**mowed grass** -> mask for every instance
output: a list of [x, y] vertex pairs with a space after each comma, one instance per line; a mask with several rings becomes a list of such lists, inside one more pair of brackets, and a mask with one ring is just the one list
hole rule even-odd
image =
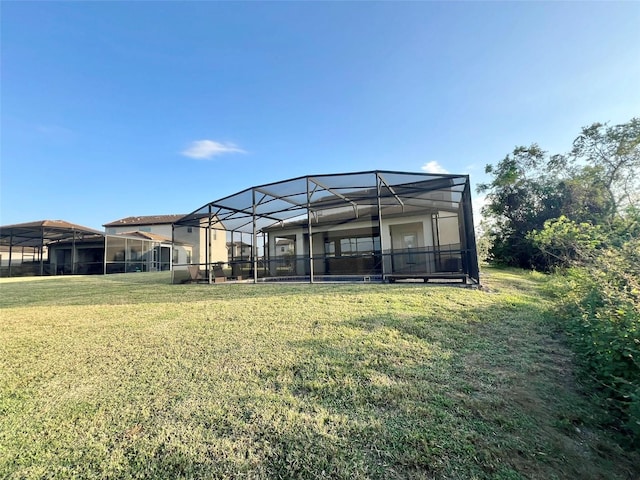
[[548, 315], [550, 303], [543, 293], [543, 275], [487, 269], [484, 290], [405, 284], [170, 285], [162, 274], [4, 280], [0, 282], [0, 478], [231, 478], [324, 478], [367, 479], [424, 478], [494, 479], [637, 478], [640, 458], [636, 453], [623, 451], [594, 425], [597, 416], [574, 378], [572, 360]]

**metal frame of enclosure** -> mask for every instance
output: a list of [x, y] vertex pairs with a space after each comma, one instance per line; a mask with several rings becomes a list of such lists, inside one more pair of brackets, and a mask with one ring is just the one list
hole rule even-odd
[[[374, 170], [362, 172], [305, 176], [253, 187], [204, 205], [174, 223], [173, 242], [182, 237], [183, 229], [204, 229], [202, 255], [191, 264], [173, 265], [173, 283], [196, 281], [215, 283], [220, 279], [263, 281], [292, 280], [313, 282], [322, 281], [357, 280], [364, 281], [438, 280], [459, 279], [479, 284], [479, 274], [469, 179], [468, 175], [418, 173]], [[252, 246], [250, 258], [229, 258], [224, 261], [212, 258], [210, 245], [213, 231], [225, 231], [229, 242], [244, 241]], [[275, 245], [282, 245], [288, 241], [290, 245], [285, 253], [276, 252]]]
[[170, 250], [171, 246], [160, 242], [122, 235], [106, 235], [102, 232], [59, 220], [47, 220], [0, 227], [0, 246], [2, 250], [0, 265], [0, 277], [93, 274], [101, 274], [166, 270], [171, 268]]

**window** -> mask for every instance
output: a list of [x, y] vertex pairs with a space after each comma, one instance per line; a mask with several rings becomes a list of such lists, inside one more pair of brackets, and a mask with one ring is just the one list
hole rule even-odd
[[415, 233], [408, 233], [403, 235], [403, 247], [407, 249], [411, 249], [416, 248], [417, 244], [417, 234]]
[[340, 240], [341, 253], [344, 254], [355, 253], [356, 251], [356, 239], [354, 238], [346, 238]]
[[325, 250], [325, 255], [328, 256], [335, 256], [335, 242], [333, 241], [325, 241], [325, 246], [324, 244]]
[[193, 231], [192, 227], [187, 227], [187, 233], [192, 233], [192, 229]]
[[179, 250], [176, 248], [174, 248], [173, 253], [173, 262], [174, 264], [178, 264], [179, 260]]
[[[376, 251], [380, 250], [380, 241], [379, 237], [353, 237], [351, 238], [344, 238], [340, 240], [340, 247], [341, 255], [368, 254], [374, 253]], [[328, 241], [325, 245], [325, 251], [327, 254], [327, 243], [334, 243]]]
[[190, 265], [192, 260], [191, 251], [187, 251], [186, 254], [186, 263]]

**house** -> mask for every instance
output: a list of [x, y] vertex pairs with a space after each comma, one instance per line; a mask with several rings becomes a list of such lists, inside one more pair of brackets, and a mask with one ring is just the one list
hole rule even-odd
[[252, 256], [246, 262], [254, 281], [267, 281], [285, 278], [313, 281], [352, 279], [389, 281], [416, 280], [455, 280], [479, 282], [479, 274], [471, 202], [469, 177], [464, 175], [377, 171], [321, 175], [311, 175], [253, 187], [205, 205], [175, 222], [174, 233], [203, 224], [201, 220], [208, 215], [210, 228], [224, 228], [233, 236], [238, 233], [251, 236]]
[[171, 239], [172, 233], [172, 227], [173, 223], [185, 215], [152, 215], [150, 216], [131, 216], [110, 222], [103, 225], [107, 234], [118, 234], [127, 233], [133, 231], [137, 231], [151, 233], [164, 236], [166, 238]]
[[[106, 233], [131, 236], [131, 235], [163, 242], [164, 248], [160, 254], [163, 264], [186, 265], [204, 263], [206, 258], [213, 262], [225, 262], [227, 258], [225, 245], [226, 238], [223, 232], [218, 236], [219, 230], [211, 229], [211, 239], [207, 237], [208, 231], [203, 228], [189, 228], [181, 230], [174, 236], [173, 223], [185, 215], [153, 215], [151, 216], [137, 216], [127, 217], [104, 224]], [[108, 255], [111, 260], [114, 255]]]
[[227, 248], [228, 254], [227, 258], [228, 262], [232, 262], [236, 260], [240, 260], [247, 259], [251, 258], [252, 254], [252, 245], [241, 241], [235, 241], [233, 242], [227, 242]]
[[[186, 260], [188, 248], [177, 246], [173, 248], [172, 229], [172, 223], [183, 215], [153, 215], [151, 216], [133, 216], [124, 218], [103, 224], [106, 233], [112, 235], [136, 235], [142, 239], [145, 234], [147, 239], [153, 235], [154, 239], [163, 243], [164, 247], [161, 251], [160, 256], [163, 264], [170, 264], [172, 260], [177, 260], [180, 254]], [[109, 255], [111, 261], [117, 261], [114, 255]]]
[[275, 244], [275, 254], [280, 256], [289, 255], [295, 255], [295, 241], [290, 238], [277, 238]]

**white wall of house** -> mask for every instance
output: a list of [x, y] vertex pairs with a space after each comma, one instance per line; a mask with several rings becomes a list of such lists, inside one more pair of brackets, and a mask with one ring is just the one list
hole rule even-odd
[[[384, 251], [402, 251], [408, 248], [413, 249], [421, 249], [460, 243], [458, 220], [457, 214], [447, 211], [433, 212], [416, 215], [400, 216], [383, 218], [381, 229], [381, 243]], [[312, 225], [311, 230], [314, 235], [313, 252], [315, 257], [324, 256], [324, 242], [317, 241], [315, 234], [327, 232], [342, 233], [347, 237], [351, 231], [356, 236], [364, 230], [369, 230], [378, 226], [378, 222], [367, 219], [338, 225]], [[295, 250], [297, 255], [306, 254], [305, 237], [306, 228], [299, 226], [292, 228], [286, 228], [279, 231], [273, 230], [269, 231], [269, 250], [270, 258], [274, 259], [281, 256], [276, 245], [276, 238], [295, 236]], [[432, 254], [419, 254], [425, 257], [421, 260], [423, 267], [425, 261], [432, 264], [434, 258]], [[434, 213], [438, 213], [438, 232], [434, 232], [433, 217]], [[385, 271], [391, 271], [391, 258], [385, 258]], [[299, 260], [299, 271], [302, 267], [306, 260]], [[401, 255], [397, 261], [403, 260]]]
[[172, 224], [143, 225], [139, 225], [129, 224], [130, 225], [114, 226], [106, 228], [106, 234], [121, 234], [136, 231], [146, 232], [164, 236], [171, 239], [172, 233]]
[[[26, 262], [30, 262], [39, 261], [41, 254], [30, 247], [21, 248], [23, 247], [14, 246], [11, 251], [11, 265], [17, 265]], [[10, 254], [8, 245], [0, 250], [0, 266], [8, 266]], [[43, 250], [43, 258], [48, 259], [48, 254], [47, 247], [45, 246]]]
[[[434, 238], [431, 214], [423, 215], [415, 215], [403, 217], [394, 217], [383, 219], [381, 237], [383, 249], [387, 250], [393, 248], [404, 248], [397, 238], [392, 241], [392, 233], [415, 232], [418, 237], [417, 248], [434, 247]], [[272, 258], [278, 255], [275, 243], [276, 238], [295, 235], [295, 246], [296, 252], [304, 252], [304, 234], [307, 228], [298, 227], [279, 231], [270, 230], [269, 235], [269, 253]], [[377, 227], [377, 221], [363, 220], [365, 221], [354, 221], [347, 224], [335, 225], [311, 225], [312, 233], [350, 231], [364, 228]], [[439, 226], [440, 244], [445, 240], [447, 244], [460, 243], [456, 214], [448, 212], [440, 212], [442, 216], [453, 217], [453, 221]], [[318, 249], [314, 245], [314, 253], [322, 252], [322, 248]]]
[[172, 265], [181, 264], [188, 264], [193, 263], [193, 247], [190, 245], [182, 245], [174, 244], [172, 254]]
[[[209, 239], [208, 232], [209, 228], [187, 227], [182, 226], [175, 229], [174, 234], [175, 247], [179, 250], [178, 264], [184, 264], [188, 263], [197, 264], [201, 264], [223, 262], [227, 262], [226, 232], [222, 230], [211, 229], [211, 238]], [[189, 251], [191, 256], [191, 262], [187, 262]], [[209, 253], [209, 243], [211, 248]]]

